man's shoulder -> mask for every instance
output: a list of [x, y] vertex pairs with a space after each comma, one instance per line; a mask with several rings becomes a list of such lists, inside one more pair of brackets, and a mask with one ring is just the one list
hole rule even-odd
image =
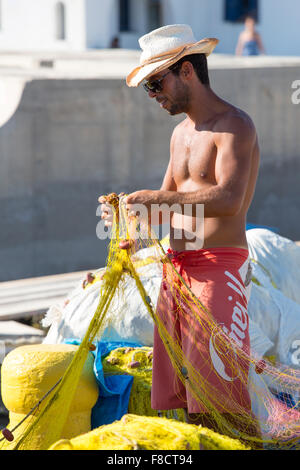
[[187, 129], [189, 121], [187, 117], [186, 117], [178, 124], [175, 127], [172, 134], [172, 138], [173, 138], [185, 131]]
[[179, 131], [182, 129], [186, 128], [188, 126], [189, 120], [187, 116], [175, 126], [174, 131], [174, 132]]
[[256, 131], [255, 126], [250, 116], [244, 111], [236, 107], [229, 105], [227, 109], [222, 113], [216, 117], [213, 127], [213, 132], [219, 134], [226, 134], [230, 133], [241, 137], [242, 138], [254, 138], [256, 135]]

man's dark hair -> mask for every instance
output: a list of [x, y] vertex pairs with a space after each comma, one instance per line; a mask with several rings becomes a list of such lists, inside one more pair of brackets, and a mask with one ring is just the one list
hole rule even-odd
[[206, 55], [202, 53], [198, 54], [193, 54], [182, 57], [181, 59], [169, 68], [175, 75], [179, 75], [180, 68], [183, 62], [188, 61], [192, 64], [195, 71], [200, 81], [204, 85], [210, 85], [209, 77], [208, 72], [208, 68]]
[[248, 19], [252, 19], [255, 23], [257, 20], [257, 19], [254, 14], [250, 13], [246, 13], [248, 14], [244, 15], [243, 20], [246, 21]]

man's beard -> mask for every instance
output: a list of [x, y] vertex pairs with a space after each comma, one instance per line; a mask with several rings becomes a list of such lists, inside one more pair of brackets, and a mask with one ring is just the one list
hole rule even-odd
[[178, 83], [175, 90], [176, 94], [176, 98], [171, 102], [170, 103], [170, 107], [166, 110], [168, 111], [170, 115], [174, 115], [188, 112], [190, 105], [190, 91], [187, 85], [186, 85], [182, 83]]

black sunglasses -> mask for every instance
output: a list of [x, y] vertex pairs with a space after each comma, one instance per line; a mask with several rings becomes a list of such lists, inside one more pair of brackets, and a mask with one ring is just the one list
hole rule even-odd
[[148, 81], [143, 84], [143, 87], [147, 93], [150, 91], [154, 93], [158, 93], [162, 91], [163, 88], [162, 83], [164, 79], [167, 75], [173, 71], [174, 70], [170, 70], [160, 78], [156, 80]]

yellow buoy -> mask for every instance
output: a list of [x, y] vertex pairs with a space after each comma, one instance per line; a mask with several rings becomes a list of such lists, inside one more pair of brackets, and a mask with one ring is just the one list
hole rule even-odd
[[[35, 406], [41, 399], [58, 381], [64, 374], [72, 359], [78, 347], [74, 345], [60, 344], [49, 345], [44, 343], [36, 345], [28, 345], [17, 348], [10, 352], [4, 359], [1, 370], [1, 391], [3, 402], [9, 412], [10, 422], [7, 429], [13, 429]], [[93, 371], [94, 358], [90, 353], [83, 369], [77, 389], [61, 437], [68, 439], [91, 430], [91, 410], [98, 398], [98, 386]], [[42, 438], [47, 429], [43, 425], [36, 427], [34, 435], [30, 443], [30, 449], [39, 449]], [[28, 426], [36, 418], [34, 413], [22, 423], [14, 433], [15, 440], [20, 437]], [[49, 399], [45, 399], [38, 407], [38, 411], [44, 408]], [[14, 442], [8, 443], [4, 447], [8, 449], [14, 447]], [[51, 426], [51, 422], [47, 422], [47, 428]]]

